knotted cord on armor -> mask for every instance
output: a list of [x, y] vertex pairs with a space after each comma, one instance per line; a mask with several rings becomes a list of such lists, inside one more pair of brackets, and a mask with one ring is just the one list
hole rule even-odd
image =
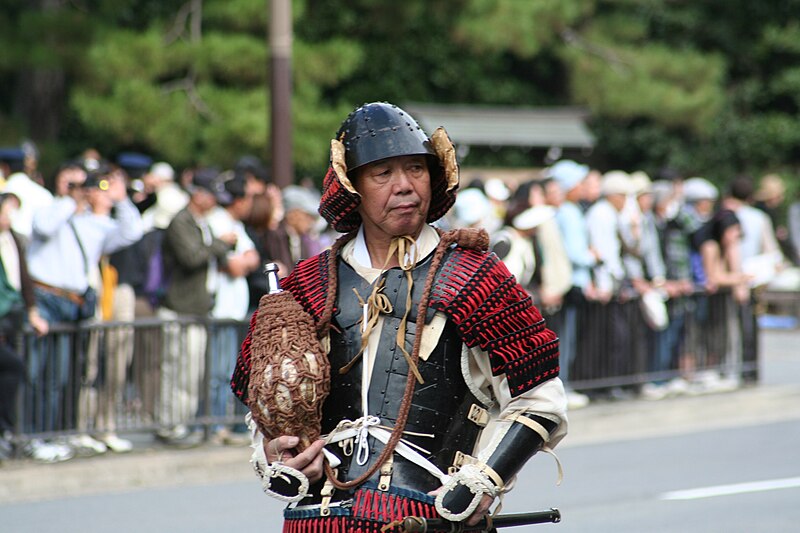
[[[405, 347], [405, 335], [407, 328], [407, 321], [412, 303], [413, 279], [412, 272], [417, 265], [418, 255], [414, 240], [410, 235], [392, 238], [385, 262], [381, 268], [382, 273], [385, 272], [387, 266], [393, 256], [397, 255], [398, 262], [406, 277], [408, 286], [405, 310], [398, 327], [396, 338], [396, 344], [404, 356], [411, 372], [413, 372], [418, 382], [424, 385], [424, 381], [416, 364]], [[361, 348], [352, 360], [338, 370], [340, 374], [346, 374], [361, 358], [368, 344], [370, 335], [377, 324], [381, 314], [390, 314], [393, 309], [391, 302], [383, 291], [385, 287], [385, 278], [380, 275], [374, 284], [366, 303], [356, 289], [352, 289], [362, 306], [366, 308], [366, 323], [362, 329], [362, 337]]]

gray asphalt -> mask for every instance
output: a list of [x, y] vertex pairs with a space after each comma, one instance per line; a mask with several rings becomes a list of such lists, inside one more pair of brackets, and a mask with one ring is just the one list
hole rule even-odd
[[[565, 518], [561, 524], [513, 528], [508, 531], [588, 531], [611, 532], [656, 531], [792, 531], [800, 521], [800, 463], [796, 456], [800, 445], [800, 332], [765, 332], [762, 342], [765, 354], [760, 385], [728, 393], [668, 399], [656, 402], [638, 400], [595, 404], [570, 414], [570, 434], [557, 450], [566, 470], [563, 484], [555, 487], [556, 465], [548, 456], [537, 456], [521, 473], [516, 487], [505, 499], [503, 513], [558, 507]], [[26, 462], [12, 463], [0, 469], [0, 532], [54, 531], [117, 532], [165, 531], [194, 533], [248, 530], [271, 533], [280, 531], [280, 503], [263, 495], [248, 464], [249, 448], [206, 446], [182, 451], [151, 448], [125, 455], [79, 459], [56, 465], [42, 465]]]

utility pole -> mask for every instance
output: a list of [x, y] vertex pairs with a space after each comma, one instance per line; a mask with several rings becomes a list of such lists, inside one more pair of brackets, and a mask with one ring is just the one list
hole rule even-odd
[[269, 39], [270, 52], [271, 136], [271, 167], [273, 180], [280, 188], [289, 185], [294, 181], [291, 110], [291, 66], [292, 32], [291, 0], [269, 0], [270, 8]]

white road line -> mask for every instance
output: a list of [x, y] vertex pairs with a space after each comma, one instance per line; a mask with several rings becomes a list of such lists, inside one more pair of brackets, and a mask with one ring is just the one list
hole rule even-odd
[[800, 487], [800, 477], [779, 479], [724, 485], [713, 486], [694, 489], [675, 491], [665, 493], [660, 496], [660, 500], [688, 500], [748, 493]]

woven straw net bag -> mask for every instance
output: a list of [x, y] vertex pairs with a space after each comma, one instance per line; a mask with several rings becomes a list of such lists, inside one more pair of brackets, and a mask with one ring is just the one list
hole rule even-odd
[[264, 295], [260, 301], [251, 343], [251, 369], [248, 393], [248, 403], [254, 420], [266, 438], [271, 439], [284, 435], [292, 435], [301, 438], [298, 448], [300, 452], [320, 437], [322, 405], [330, 390], [330, 365], [317, 337], [314, 321], [296, 301], [289, 291]]

